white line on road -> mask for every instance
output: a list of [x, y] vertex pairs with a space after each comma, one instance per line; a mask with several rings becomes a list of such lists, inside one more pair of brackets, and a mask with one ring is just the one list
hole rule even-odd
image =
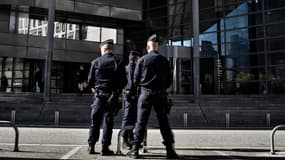
[[[87, 145], [81, 145], [67, 144], [18, 144], [21, 146], [46, 146], [50, 147], [48, 146], [53, 147], [58, 147], [56, 146], [61, 147], [70, 147], [85, 146], [89, 146]], [[14, 143], [0, 143], [0, 145], [14, 145]]]
[[82, 148], [82, 146], [79, 146], [75, 147], [63, 156], [59, 159], [68, 159]]
[[212, 151], [219, 155], [227, 157], [231, 159], [237, 160], [241, 160], [236, 158], [235, 157], [231, 156], [230, 155], [225, 153], [221, 151]]

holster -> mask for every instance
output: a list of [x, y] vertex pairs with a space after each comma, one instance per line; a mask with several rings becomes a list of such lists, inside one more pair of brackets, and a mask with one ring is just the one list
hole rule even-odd
[[130, 101], [128, 102], [134, 101], [138, 98], [137, 97], [136, 93], [130, 90], [123, 90], [123, 96], [124, 100]]

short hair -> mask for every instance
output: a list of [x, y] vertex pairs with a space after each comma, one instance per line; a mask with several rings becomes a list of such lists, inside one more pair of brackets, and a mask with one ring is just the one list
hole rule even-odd
[[[100, 43], [99, 47], [101, 48], [102, 47], [107, 44], [109, 47], [109, 45], [113, 45], [114, 44], [113, 39], [108, 39]], [[109, 48], [108, 46], [107, 48]]]

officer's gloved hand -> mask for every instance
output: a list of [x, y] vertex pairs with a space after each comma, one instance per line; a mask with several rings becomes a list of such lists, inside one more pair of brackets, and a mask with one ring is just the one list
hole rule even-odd
[[116, 116], [119, 110], [120, 110], [119, 99], [119, 92], [115, 91], [114, 90], [108, 99], [106, 104], [107, 110], [112, 111]]

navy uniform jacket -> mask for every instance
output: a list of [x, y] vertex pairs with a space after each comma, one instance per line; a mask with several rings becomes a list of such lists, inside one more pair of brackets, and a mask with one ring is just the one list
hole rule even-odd
[[114, 91], [118, 89], [121, 90], [124, 86], [126, 82], [124, 66], [123, 65], [119, 58], [114, 56], [112, 53], [109, 53], [104, 55], [97, 58], [91, 62], [91, 66], [90, 71], [88, 77], [88, 82], [90, 86], [90, 87], [94, 87], [94, 88], [106, 91]]
[[148, 89], [159, 90], [165, 90], [171, 86], [172, 80], [171, 71], [170, 67], [169, 62], [165, 57], [161, 55], [156, 51], [151, 51], [151, 52], [145, 55], [138, 60], [138, 63], [135, 69], [134, 78], [134, 82], [135, 86], [138, 86], [143, 87]]
[[133, 81], [134, 73], [134, 72], [136, 65], [135, 63], [129, 63], [126, 67], [126, 72], [127, 84], [125, 88], [127, 90], [133, 91], [135, 92], [136, 90], [134, 84], [134, 79]]

